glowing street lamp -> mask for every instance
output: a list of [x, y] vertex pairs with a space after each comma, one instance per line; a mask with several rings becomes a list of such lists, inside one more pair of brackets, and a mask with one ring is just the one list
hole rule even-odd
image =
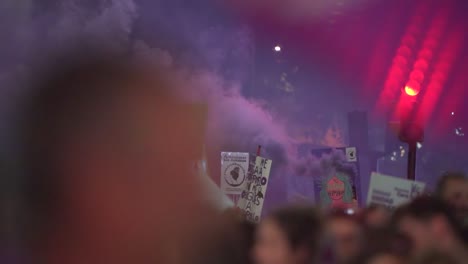
[[405, 93], [409, 96], [414, 96], [418, 95], [419, 91], [419, 88], [415, 85], [406, 85], [404, 89]]

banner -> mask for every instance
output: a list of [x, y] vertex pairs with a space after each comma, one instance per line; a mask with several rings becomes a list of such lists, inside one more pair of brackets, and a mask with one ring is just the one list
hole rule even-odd
[[247, 176], [249, 165], [249, 153], [229, 152], [221, 152], [221, 177], [220, 184], [222, 192], [227, 195], [240, 195], [245, 188]]
[[368, 194], [367, 199], [367, 204], [370, 205], [372, 204], [383, 205], [392, 209], [402, 204], [410, 201], [416, 197], [422, 194], [425, 188], [425, 183], [421, 182], [388, 176], [373, 172], [371, 176]]
[[255, 160], [255, 165], [249, 173], [244, 191], [243, 190], [237, 206], [243, 211], [247, 220], [254, 222], [259, 222], [260, 220], [262, 210], [270, 172], [271, 168], [272, 160], [271, 160], [257, 156]]

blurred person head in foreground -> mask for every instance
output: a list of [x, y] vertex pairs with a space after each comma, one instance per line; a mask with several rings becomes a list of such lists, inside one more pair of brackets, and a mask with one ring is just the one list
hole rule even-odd
[[256, 224], [241, 218], [239, 218], [236, 212], [229, 210], [231, 211], [220, 215], [221, 221], [210, 221], [210, 228], [215, 231], [208, 234], [213, 237], [207, 241], [206, 233], [203, 237], [203, 247], [201, 247], [201, 252], [195, 252], [195, 258], [190, 259], [190, 263], [211, 264], [216, 264], [220, 263], [227, 264], [249, 264], [253, 263], [252, 255], [252, 251], [254, 244], [254, 239]]
[[432, 250], [434, 251], [429, 251], [418, 257], [413, 260], [412, 260], [411, 264], [462, 264], [467, 262], [463, 262], [457, 261], [454, 257], [439, 251], [436, 251]]
[[173, 263], [178, 256], [175, 245], [177, 240], [188, 234], [199, 216], [204, 216], [197, 191], [197, 184], [192, 174], [192, 163], [201, 156], [205, 108], [182, 100], [175, 93], [170, 80], [165, 78], [158, 70], [118, 55], [102, 53], [98, 50], [83, 49], [50, 59], [39, 73], [37, 79], [30, 83], [30, 95], [26, 98], [18, 135], [21, 146], [20, 167], [23, 178], [23, 191], [26, 204], [26, 221], [24, 231], [31, 258], [39, 263]]
[[363, 239], [363, 229], [356, 216], [352, 210], [334, 210], [327, 216], [326, 223], [327, 230], [333, 241], [337, 260], [338, 263], [349, 263], [349, 261], [355, 258], [361, 252], [364, 240]]
[[320, 217], [313, 208], [305, 207], [288, 207], [276, 211], [271, 214], [262, 221], [257, 228], [256, 239], [254, 249], [254, 260], [256, 264], [281, 264], [285, 263], [298, 264], [304, 264], [317, 263], [320, 253], [320, 244], [322, 229], [322, 225]]
[[412, 256], [417, 257], [428, 251], [437, 250], [448, 254], [455, 258], [460, 259], [468, 258], [468, 255], [464, 244], [463, 237], [462, 228], [450, 206], [439, 199], [431, 197], [418, 197], [410, 203], [399, 208], [394, 215], [394, 223], [399, 230], [410, 238], [412, 242]]
[[360, 264], [406, 264], [405, 259], [398, 255], [390, 251], [376, 251], [357, 258], [353, 263]]
[[468, 221], [468, 180], [465, 174], [461, 172], [447, 172], [440, 177], [436, 188], [436, 195], [441, 199], [445, 201], [455, 207], [456, 213], [459, 219], [467, 224], [465, 221]]
[[353, 263], [360, 264], [365, 264], [369, 263], [376, 264], [383, 264], [404, 263], [408, 259], [411, 246], [409, 239], [404, 235], [387, 226], [386, 227], [367, 229], [365, 238], [364, 249], [362, 253], [358, 258], [354, 259]]
[[366, 208], [365, 208], [361, 214], [361, 218], [365, 227], [371, 229], [377, 229], [382, 228], [387, 226], [390, 221], [391, 217], [391, 213], [388, 209], [383, 206], [377, 205], [372, 205]]

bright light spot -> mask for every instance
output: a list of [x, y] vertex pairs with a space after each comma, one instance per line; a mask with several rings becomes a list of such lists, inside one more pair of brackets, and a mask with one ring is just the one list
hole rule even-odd
[[410, 96], [416, 96], [419, 92], [420, 91], [409, 86], [405, 86], [405, 93]]
[[405, 149], [401, 149], [400, 153], [400, 157], [404, 157], [405, 153]]
[[391, 158], [391, 161], [396, 161], [396, 159], [393, 155]]
[[281, 47], [278, 45], [277, 44], [274, 48], [274, 49], [276, 52], [280, 52], [281, 51]]
[[418, 149], [422, 148], [423, 145], [419, 142], [417, 142], [417, 147]]
[[454, 116], [455, 114], [455, 112], [451, 112], [451, 115]]
[[455, 134], [458, 136], [464, 136], [464, 132], [463, 134], [462, 129], [461, 127], [455, 129]]
[[354, 214], [354, 210], [352, 208], [348, 208], [346, 211], [347, 214], [349, 215], [353, 215]]
[[392, 153], [394, 155], [392, 156], [397, 156], [397, 152], [396, 151]]

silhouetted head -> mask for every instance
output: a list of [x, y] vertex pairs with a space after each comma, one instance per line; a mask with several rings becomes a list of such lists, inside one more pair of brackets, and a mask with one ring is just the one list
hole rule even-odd
[[295, 263], [298, 264], [313, 263], [319, 256], [321, 236], [322, 234], [322, 222], [318, 214], [313, 208], [303, 207], [293, 207], [277, 210], [271, 214], [262, 221], [257, 229], [256, 244], [255, 246], [254, 257], [257, 264]]
[[463, 234], [461, 225], [457, 219], [454, 211], [452, 207], [441, 200], [433, 197], [418, 197], [410, 203], [399, 208], [394, 215], [394, 222], [399, 230], [408, 236], [412, 241], [414, 255], [418, 255], [425, 251], [433, 249], [448, 250], [456, 250], [462, 244], [463, 238]]

